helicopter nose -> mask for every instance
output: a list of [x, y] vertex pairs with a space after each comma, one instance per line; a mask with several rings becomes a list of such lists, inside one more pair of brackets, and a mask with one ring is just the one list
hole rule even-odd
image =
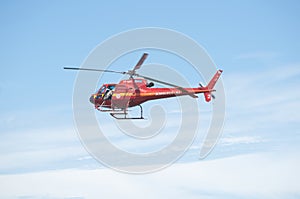
[[94, 95], [92, 95], [89, 100], [93, 105], [95, 102]]

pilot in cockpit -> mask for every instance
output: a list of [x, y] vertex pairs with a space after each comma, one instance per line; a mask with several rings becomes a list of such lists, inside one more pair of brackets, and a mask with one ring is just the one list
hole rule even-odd
[[108, 86], [103, 97], [103, 100], [111, 100], [113, 93], [113, 92], [115, 88], [115, 86], [113, 85], [109, 85], [111, 86]]

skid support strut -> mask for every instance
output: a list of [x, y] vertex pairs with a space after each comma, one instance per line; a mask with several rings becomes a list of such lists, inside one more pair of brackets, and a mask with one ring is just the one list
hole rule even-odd
[[128, 113], [127, 111], [129, 110], [125, 109], [123, 111], [115, 112], [110, 113], [110, 115], [116, 119], [123, 119], [121, 120], [128, 119], [144, 119], [143, 114], [143, 109], [141, 105], [137, 105], [140, 107], [140, 116], [138, 117], [128, 117]]

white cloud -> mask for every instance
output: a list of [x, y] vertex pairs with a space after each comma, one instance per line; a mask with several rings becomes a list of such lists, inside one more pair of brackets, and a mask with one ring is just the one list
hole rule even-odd
[[294, 196], [296, 198], [300, 196], [300, 186], [298, 182], [300, 175], [298, 169], [300, 165], [299, 154], [282, 154], [277, 155], [267, 154], [246, 155], [207, 161], [200, 161], [195, 163], [176, 164], [166, 169], [156, 173], [144, 175], [131, 175], [119, 173], [108, 169], [90, 170], [62, 170], [47, 172], [9, 175], [1, 175], [0, 180], [1, 190], [0, 197], [5, 198], [23, 196], [33, 196], [38, 197], [47, 196], [53, 198], [77, 197], [92, 198], [225, 198], [224, 197], [232, 198], [233, 196], [254, 198], [289, 198]]
[[44, 169], [51, 169], [60, 168], [68, 166], [72, 167], [72, 164], [81, 157], [87, 155], [87, 154], [80, 142], [78, 137], [72, 128], [55, 128], [51, 129], [40, 129], [11, 132], [4, 132], [1, 134], [0, 147], [0, 168], [0, 173], [13, 172], [25, 172]]
[[257, 143], [264, 142], [264, 140], [258, 136], [242, 136], [238, 137], [227, 137], [221, 138], [220, 142], [222, 145], [226, 145], [241, 144], [252, 144]]
[[300, 64], [293, 64], [289, 65], [284, 65], [280, 67], [268, 68], [261, 68], [255, 72], [241, 72], [239, 71], [228, 74], [224, 74], [223, 78], [225, 83], [227, 101], [226, 112], [226, 123], [224, 132], [231, 133], [252, 132], [259, 133], [256, 129], [269, 129], [279, 127], [280, 125], [289, 127], [291, 123], [299, 123], [300, 119], [299, 110], [300, 112], [300, 93], [297, 92], [299, 83], [300, 69]]

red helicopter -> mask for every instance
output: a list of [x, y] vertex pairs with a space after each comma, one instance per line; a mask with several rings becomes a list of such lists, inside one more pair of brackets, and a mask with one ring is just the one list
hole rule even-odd
[[[109, 70], [94, 69], [84, 68], [64, 67], [64, 69], [75, 70], [95, 71], [102, 72], [108, 72], [113, 73], [126, 74], [130, 76], [129, 79], [122, 80], [117, 84], [103, 84], [97, 93], [93, 94], [90, 98], [90, 102], [94, 105], [96, 109], [102, 112], [109, 112], [111, 116], [117, 119], [144, 119], [143, 114], [143, 109], [141, 104], [147, 101], [152, 100], [188, 95], [194, 98], [199, 98], [194, 94], [203, 93], [207, 103], [212, 100], [210, 99], [215, 97], [212, 92], [216, 91], [213, 89], [223, 70], [218, 70], [215, 74], [210, 81], [206, 87], [202, 86], [199, 82], [199, 87], [193, 88], [185, 88], [166, 82], [149, 77], [137, 74], [136, 71], [141, 67], [148, 55], [147, 53], [144, 53], [134, 68], [125, 72]], [[128, 116], [128, 108], [135, 106], [140, 106], [140, 116], [136, 117]], [[155, 84], [152, 82], [155, 82], [169, 86], [173, 88], [152, 88]], [[148, 83], [147, 80], [154, 81]]]

